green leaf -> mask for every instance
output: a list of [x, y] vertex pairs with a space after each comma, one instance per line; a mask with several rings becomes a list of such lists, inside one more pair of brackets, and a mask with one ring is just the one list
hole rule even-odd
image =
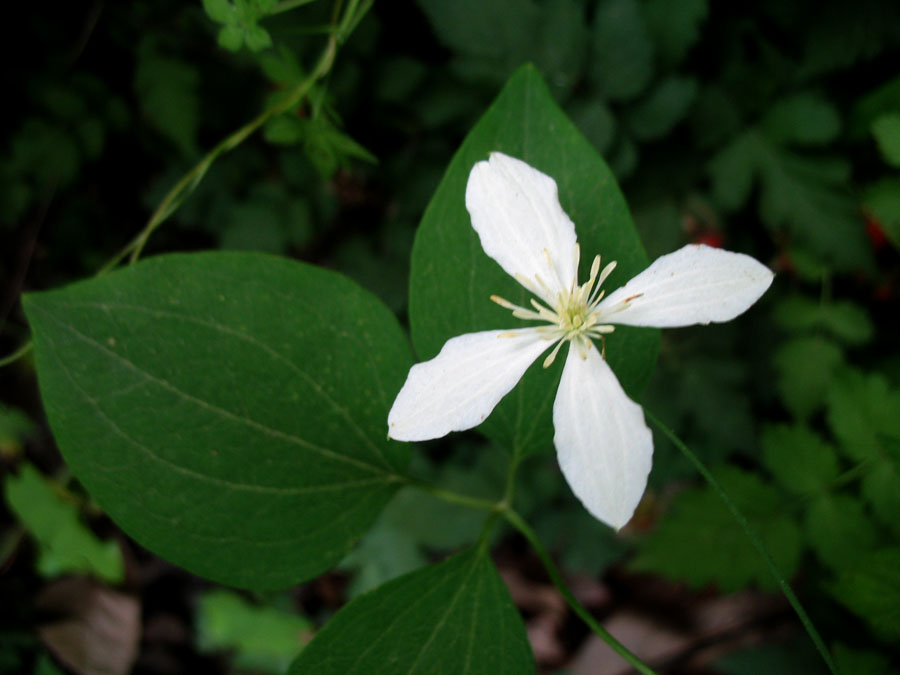
[[235, 11], [234, 7], [229, 0], [203, 0], [203, 5], [205, 13], [214, 21], [220, 23], [226, 23], [230, 22]]
[[778, 349], [772, 359], [778, 373], [776, 386], [787, 408], [799, 419], [806, 419], [818, 410], [824, 405], [835, 371], [843, 362], [843, 353], [834, 343], [819, 337], [803, 337], [786, 340]]
[[457, 0], [450, 2], [443, 0], [417, 0], [417, 4], [429, 20], [439, 40], [458, 55], [454, 68], [463, 79], [487, 82], [494, 84], [503, 82], [520, 64], [534, 57], [534, 37], [540, 30], [540, 7], [532, 0], [493, 0], [487, 3], [480, 0]]
[[23, 525], [37, 540], [40, 550], [38, 570], [43, 576], [57, 576], [70, 573], [90, 573], [109, 583], [120, 583], [124, 576], [124, 562], [118, 544], [114, 541], [101, 541], [79, 520], [79, 508], [73, 503], [64, 501], [59, 492], [30, 464], [22, 463], [18, 477], [9, 473], [4, 484], [6, 498], [10, 508]]
[[858, 499], [847, 495], [829, 495], [825, 494], [813, 501], [806, 515], [806, 531], [811, 545], [822, 562], [835, 570], [844, 570], [852, 566], [867, 552], [873, 548], [878, 540], [878, 531]]
[[824, 303], [799, 294], [790, 296], [779, 302], [775, 309], [774, 318], [781, 327], [793, 332], [812, 332], [823, 328], [833, 336], [851, 345], [859, 345], [868, 342], [874, 333], [874, 326], [863, 308], [849, 301], [841, 301]]
[[[458, 149], [421, 222], [413, 248], [410, 287], [410, 318], [413, 340], [421, 361], [434, 357], [447, 339], [461, 334], [483, 330], [516, 327], [520, 322], [488, 299], [493, 293], [525, 305], [529, 298], [523, 288], [483, 252], [465, 207], [464, 191], [472, 166], [496, 150], [522, 159], [557, 180], [562, 206], [575, 223], [582, 251], [582, 279], [595, 253], [601, 253], [605, 260], [618, 260], [618, 266], [607, 284], [612, 290], [645, 267], [647, 261], [623, 198], [607, 166], [556, 105], [535, 68], [527, 66], [517, 72]], [[559, 358], [551, 368], [544, 370], [537, 362], [480, 428], [500, 445], [527, 453], [552, 448], [551, 411], [563, 359]], [[650, 376], [658, 347], [657, 330], [621, 328], [607, 338], [607, 359], [626, 390], [636, 396]]]
[[[677, 496], [670, 511], [643, 543], [632, 565], [634, 569], [654, 573], [698, 587], [713, 583], [726, 593], [756, 584], [763, 588], [774, 590], [777, 586], [767, 566], [717, 494], [709, 488], [686, 490]], [[782, 574], [790, 578], [797, 569], [801, 548], [800, 530], [790, 516], [785, 514], [778, 492], [755, 476], [730, 467], [719, 470], [717, 477], [726, 493], [733, 499], [760, 537]]]
[[847, 369], [828, 393], [828, 421], [833, 433], [841, 441], [842, 447], [848, 456], [857, 461], [870, 460], [880, 460], [888, 456], [885, 438], [900, 439], [900, 417], [897, 413], [900, 408], [900, 391], [891, 388], [886, 378], [876, 374], [868, 375], [859, 371]]
[[586, 22], [584, 4], [576, 0], [549, 0], [541, 6], [539, 22], [540, 30], [533, 60], [550, 85], [555, 95], [563, 97], [570, 93], [581, 77], [588, 49], [589, 34], [585, 26]]
[[777, 102], [766, 112], [761, 124], [764, 131], [771, 140], [781, 145], [793, 144], [802, 145], [823, 145], [833, 141], [840, 131], [840, 117], [835, 107], [827, 101], [816, 95], [808, 93], [798, 93]]
[[603, 95], [612, 100], [628, 100], [641, 93], [649, 83], [653, 75], [654, 46], [638, 0], [601, 0], [596, 9], [593, 24], [591, 67], [590, 76]]
[[699, 38], [701, 25], [708, 15], [708, 0], [681, 0], [675, 3], [668, 0], [645, 0], [643, 8], [649, 30], [652, 35], [659, 60], [666, 66], [671, 67], [680, 63]]
[[22, 450], [22, 441], [36, 430], [36, 426], [28, 416], [21, 410], [0, 403], [0, 458], [16, 457]]
[[841, 643], [837, 643], [832, 648], [834, 659], [840, 673], [856, 675], [889, 675], [889, 657], [883, 654], [869, 650], [853, 649]]
[[832, 589], [833, 595], [852, 611], [869, 622], [876, 632], [889, 640], [900, 640], [900, 547], [889, 547], [868, 554], [860, 558], [855, 568], [843, 574]]
[[803, 426], [776, 425], [765, 428], [762, 436], [763, 460], [765, 465], [782, 485], [786, 489], [797, 494], [805, 494], [826, 490], [837, 477], [839, 469], [836, 451], [816, 433]]
[[250, 51], [258, 52], [272, 45], [271, 37], [265, 29], [256, 23], [266, 16], [276, 4], [277, 0], [237, 0], [233, 3], [226, 0], [203, 0], [204, 9], [208, 17], [217, 23], [223, 24], [218, 37], [218, 45], [231, 51], [238, 51], [245, 42]]
[[231, 663], [232, 667], [250, 669], [271, 673], [284, 673], [312, 633], [312, 625], [309, 620], [299, 615], [271, 607], [253, 605], [235, 593], [224, 590], [213, 590], [202, 595], [197, 606], [197, 646], [203, 652], [229, 651], [234, 654]]
[[579, 98], [566, 108], [572, 121], [601, 154], [605, 153], [610, 147], [615, 137], [616, 119], [607, 105], [600, 99], [585, 99]]
[[847, 189], [850, 165], [840, 158], [803, 156], [780, 146], [755, 127], [740, 134], [714, 156], [708, 164], [715, 199], [727, 210], [736, 210], [748, 200], [755, 180], [760, 183], [759, 214], [766, 226], [775, 231], [786, 229], [798, 243], [842, 270], [865, 268], [872, 265], [871, 251], [865, 236], [856, 201]]
[[135, 73], [134, 87], [137, 94], [143, 114], [156, 130], [173, 143], [184, 156], [194, 156], [197, 152], [197, 131], [199, 124], [199, 100], [198, 96], [199, 72], [192, 64], [173, 57], [164, 56], [157, 52], [149, 37], [142, 41], [137, 50], [138, 61]]
[[871, 128], [872, 133], [878, 143], [879, 149], [886, 162], [892, 166], [896, 167], [900, 167], [900, 113], [892, 113], [881, 116], [873, 121]]
[[341, 675], [391, 673], [433, 673], [461, 674], [473, 673], [534, 673], [535, 666], [521, 618], [491, 560], [483, 550], [469, 550], [439, 563], [406, 575], [353, 600], [336, 614], [307, 646], [290, 668], [289, 674]]
[[661, 81], [648, 96], [637, 104], [627, 118], [629, 126], [636, 139], [645, 141], [657, 139], [667, 135], [685, 116], [697, 93], [697, 82], [690, 78], [672, 76]]
[[409, 446], [386, 441], [386, 413], [412, 362], [405, 338], [394, 316], [374, 297], [340, 275], [303, 264], [259, 254], [211, 253], [155, 257], [120, 271], [54, 291], [25, 296], [25, 308], [33, 331], [37, 369], [45, 408], [56, 439], [74, 473], [118, 524], [144, 546], [193, 572], [235, 586], [258, 588], [283, 587], [319, 574], [340, 560], [369, 526], [397, 488], [409, 455]]
[[[422, 567], [428, 563], [426, 556], [422, 553], [413, 537], [405, 531], [392, 526], [386, 519], [387, 512], [366, 535], [357, 547], [340, 563], [340, 569], [353, 572], [353, 578], [346, 590], [347, 597], [352, 599], [397, 577]], [[396, 498], [388, 507], [394, 506]], [[402, 491], [398, 498], [404, 494]]]
[[866, 211], [875, 219], [887, 238], [896, 248], [900, 249], [900, 178], [894, 177], [887, 177], [878, 181], [866, 189], [863, 198], [863, 204]]

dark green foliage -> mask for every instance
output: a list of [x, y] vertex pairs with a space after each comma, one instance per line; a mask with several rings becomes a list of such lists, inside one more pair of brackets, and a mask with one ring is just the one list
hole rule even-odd
[[[450, 334], [510, 318], [486, 298], [519, 290], [487, 261], [459, 255], [465, 241], [434, 242], [435, 231], [469, 231], [459, 192], [470, 164], [495, 148], [523, 156], [551, 173], [578, 169], [560, 191], [585, 245], [639, 266], [690, 241], [710, 243], [753, 255], [777, 271], [777, 280], [762, 302], [735, 325], [664, 332], [659, 362], [644, 399], [718, 473], [812, 613], [844, 674], [891, 673], [897, 667], [900, 480], [900, 372], [896, 343], [900, 237], [900, 76], [900, 5], [882, 0], [716, 3], [705, 0], [417, 0], [378, 3], [340, 45], [332, 72], [295, 105], [216, 160], [194, 192], [150, 240], [151, 252], [216, 248], [289, 254], [348, 275], [410, 323], [419, 358], [430, 356]], [[300, 311], [296, 275], [335, 277], [303, 267], [269, 277], [256, 256], [219, 258], [238, 262], [203, 282], [209, 264], [163, 257], [114, 276], [31, 297], [30, 320], [49, 421], [81, 419], [74, 432], [55, 433], [73, 472], [118, 523], [156, 551], [207, 576], [246, 586], [282, 586], [339, 564], [344, 599], [359, 596], [318, 639], [308, 658], [359, 653], [351, 639], [378, 643], [372, 654], [414, 654], [408, 633], [365, 630], [346, 621], [384, 601], [389, 609], [448, 579], [475, 615], [506, 645], [510, 668], [533, 669], [522, 628], [487, 556], [471, 551], [429, 568], [426, 564], [479, 538], [485, 515], [391, 483], [341, 491], [336, 502], [315, 502], [324, 518], [351, 503], [347, 526], [322, 527], [280, 501], [261, 506], [210, 486], [209, 477], [289, 490], [327, 476], [144, 385], [129, 385], [110, 353], [144, 364], [168, 383], [189, 379], [194, 365], [213, 373], [196, 398], [226, 397], [235, 407], [294, 426], [298, 438], [319, 428], [290, 397], [299, 393], [259, 350], [204, 347], [197, 334], [162, 322], [141, 332], [133, 317], [102, 309], [117, 292], [162, 313], [169, 298], [181, 299], [182, 322], [216, 312], [218, 294], [243, 297], [226, 324], [295, 354], [295, 362], [315, 369], [309, 326], [330, 326], [329, 347], [344, 346], [349, 367], [367, 362], [384, 378], [384, 393], [367, 398], [374, 382], [344, 374], [331, 383], [365, 409], [365, 434], [402, 471], [409, 448], [384, 441], [384, 414], [411, 361], [405, 339], [383, 307], [355, 286], [334, 282], [363, 304], [348, 306], [320, 289], [314, 300], [335, 303], [324, 320]], [[336, 3], [234, 0], [142, 2], [71, 5], [50, 18], [24, 5], [10, 19], [11, 44], [0, 168], [0, 357], [14, 349], [30, 330], [16, 300], [21, 290], [51, 288], [91, 276], [140, 229], [168, 190], [216, 143], [303, 84], [314, 66]], [[550, 453], [536, 453], [522, 466], [514, 502], [568, 573], [600, 576], [629, 566], [723, 592], [775, 584], [728, 512], [671, 445], [657, 438], [650, 491], [633, 524], [617, 535], [590, 518], [566, 490]], [[5, 579], [43, 584], [42, 574], [86, 571], [114, 583], [121, 577], [121, 557], [96, 509], [56, 463], [49, 432], [41, 428], [27, 360], [1, 372], [0, 443], [10, 527], [0, 542]], [[413, 453], [413, 474], [447, 489], [489, 500], [503, 495], [507, 449], [461, 437]], [[208, 646], [233, 647], [235, 664], [272, 668], [300, 648], [284, 596], [267, 644], [252, 644], [265, 605], [212, 595], [191, 604], [209, 622], [231, 618], [238, 629]], [[547, 416], [558, 371], [532, 373], [496, 414], [533, 430], [484, 427], [497, 442], [535, 451], [552, 448]], [[725, 673], [818, 673], [817, 657], [797, 640], [731, 653], [714, 666]], [[181, 419], [189, 429], [156, 451], [178, 460], [170, 472], [108, 438], [111, 426], [133, 435], [165, 419]], [[57, 672], [35, 637], [0, 625], [0, 670]], [[625, 330], [610, 337], [610, 360], [635, 395], [650, 376], [652, 334], [624, 355]], [[352, 338], [360, 312], [366, 323], [391, 325], [391, 347], [354, 349]], [[632, 216], [640, 237], [614, 243], [606, 216], [609, 205], [629, 229]], [[488, 279], [463, 307], [458, 302], [460, 268]], [[120, 279], [157, 269], [151, 289], [116, 290]], [[64, 352], [67, 372], [46, 373], [55, 349]], [[449, 640], [422, 657], [458, 658]], [[310, 555], [302, 540], [319, 537], [328, 555]], [[183, 297], [197, 283], [207, 289], [202, 303]], [[512, 540], [497, 528], [488, 541], [507, 548]], [[147, 337], [152, 327], [171, 336], [162, 346]], [[147, 412], [143, 395], [175, 416]], [[94, 400], [110, 418], [84, 414]], [[429, 203], [411, 267], [413, 238]], [[487, 107], [527, 61], [495, 107]], [[261, 295], [241, 288], [242, 283], [266, 286]], [[333, 597], [313, 619], [327, 620]], [[602, 182], [601, 200], [584, 198]], [[611, 576], [628, 589], [628, 573]]]

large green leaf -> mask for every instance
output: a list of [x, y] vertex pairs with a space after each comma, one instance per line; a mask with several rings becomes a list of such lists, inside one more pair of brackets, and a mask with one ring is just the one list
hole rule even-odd
[[522, 621], [500, 576], [483, 550], [469, 550], [439, 563], [408, 574], [355, 599], [335, 615], [292, 664], [289, 675], [312, 673], [319, 675], [418, 673], [463, 675], [468, 673], [515, 674], [534, 672], [535, 667]]
[[[414, 344], [422, 361], [433, 357], [447, 339], [464, 333], [525, 325], [489, 300], [492, 293], [527, 306], [529, 297], [522, 287], [483, 252], [463, 201], [471, 166], [496, 150], [522, 159], [557, 180], [561, 204], [575, 223], [582, 250], [581, 280], [585, 279], [595, 253], [620, 263], [606, 284], [613, 290], [647, 265], [647, 259], [622, 195], [608, 167], [552, 99], [543, 80], [532, 66], [524, 66], [512, 77], [494, 103], [474, 127], [454, 157], [421, 222], [413, 250], [410, 289], [410, 320]], [[525, 454], [552, 447], [551, 411], [563, 359], [559, 358], [552, 368], [543, 371], [537, 363], [480, 428], [495, 441]], [[618, 328], [607, 340], [607, 358], [626, 390], [635, 396], [650, 377], [658, 347], [657, 330]]]
[[370, 294], [336, 273], [261, 254], [215, 253], [161, 256], [117, 272], [59, 290], [26, 296], [25, 308], [34, 333], [36, 364], [45, 407], [58, 444], [75, 474], [123, 529], [148, 548], [196, 573], [232, 585], [256, 588], [281, 587], [314, 576], [340, 560], [393, 494], [408, 460], [407, 446], [386, 441], [386, 417], [391, 401], [411, 363], [407, 343], [393, 315]]

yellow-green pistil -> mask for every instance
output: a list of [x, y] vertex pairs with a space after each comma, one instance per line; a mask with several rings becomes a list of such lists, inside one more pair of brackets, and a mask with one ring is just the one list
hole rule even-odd
[[[534, 309], [523, 308], [495, 295], [491, 295], [491, 300], [512, 312], [513, 316], [521, 319], [543, 321], [551, 325], [537, 328], [539, 332], [545, 333], [548, 340], [558, 342], [543, 363], [543, 368], [550, 367], [564, 342], [571, 342], [583, 359], [593, 344], [592, 339], [599, 338], [603, 344], [602, 353], [605, 359], [605, 335], [614, 332], [615, 326], [600, 322], [624, 308], [634, 297], [601, 311], [598, 306], [606, 293], [600, 287], [616, 266], [615, 261], [609, 263], [600, 272], [601, 256], [597, 255], [593, 261], [588, 281], [583, 285], [577, 286], [577, 278], [572, 280], [569, 289], [553, 292], [539, 274], [534, 274], [534, 282], [517, 274], [517, 280], [529, 290], [538, 288], [544, 291], [541, 295], [549, 307], [532, 298], [530, 302]], [[580, 248], [576, 243], [574, 253], [576, 276], [580, 255]], [[551, 273], [555, 269], [550, 256], [546, 248], [544, 252]], [[554, 298], [554, 302], [548, 302], [546, 298]]]

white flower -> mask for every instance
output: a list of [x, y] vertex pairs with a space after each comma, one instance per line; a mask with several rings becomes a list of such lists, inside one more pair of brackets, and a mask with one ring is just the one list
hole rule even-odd
[[629, 521], [645, 489], [652, 458], [652, 438], [641, 407], [628, 398], [605, 359], [605, 337], [617, 325], [672, 327], [728, 321], [747, 310], [766, 290], [774, 279], [771, 271], [751, 257], [702, 245], [689, 245], [663, 257], [606, 297], [600, 287], [616, 266], [612, 261], [601, 270], [599, 254], [593, 261], [587, 283], [578, 286], [579, 251], [574, 226], [561, 207], [554, 180], [520, 160], [495, 152], [472, 168], [466, 190], [466, 205], [484, 251], [534, 296], [528, 309], [492, 295], [491, 299], [521, 319], [546, 323], [542, 326], [465, 334], [448, 340], [435, 358], [413, 366], [388, 415], [389, 437], [399, 440], [420, 442], [479, 425], [543, 352], [554, 347], [543, 363], [546, 368], [566, 342], [569, 347], [553, 409], [554, 441], [561, 469], [574, 493], [593, 516], [618, 529]]

